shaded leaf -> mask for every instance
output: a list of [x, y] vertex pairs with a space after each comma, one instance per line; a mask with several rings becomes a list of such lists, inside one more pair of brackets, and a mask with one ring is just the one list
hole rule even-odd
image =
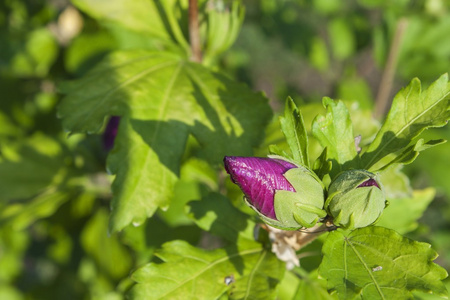
[[442, 139], [438, 140], [433, 140], [426, 142], [422, 139], [419, 139], [415, 144], [408, 147], [401, 153], [397, 154], [395, 158], [385, 165], [378, 170], [380, 171], [384, 170], [394, 164], [403, 164], [403, 165], [412, 163], [418, 156], [421, 151], [431, 148], [435, 146], [440, 145], [447, 141]]
[[211, 193], [204, 197], [199, 201], [190, 202], [187, 207], [189, 216], [194, 219], [197, 225], [204, 230], [217, 235], [233, 243], [244, 240], [253, 241], [254, 239], [254, 231], [255, 223], [250, 220], [249, 216], [240, 211], [231, 204], [230, 200], [218, 193]]
[[[130, 299], [216, 299], [227, 292], [230, 299], [275, 299], [275, 288], [284, 273], [284, 264], [276, 259], [274, 255], [255, 243], [252, 247], [243, 248], [231, 253], [223, 249], [219, 249], [211, 251], [202, 250], [191, 246], [185, 241], [176, 241], [166, 243], [157, 255], [165, 263], [159, 264], [151, 263], [139, 269], [132, 274], [132, 279], [137, 282], [130, 292]], [[236, 262], [236, 258], [241, 259]]]
[[328, 281], [328, 289], [336, 291], [340, 299], [353, 299], [359, 296], [363, 299], [407, 299], [412, 298], [411, 291], [415, 290], [445, 296], [447, 295], [447, 291], [441, 280], [447, 277], [447, 273], [444, 269], [433, 262], [437, 257], [437, 253], [431, 249], [429, 244], [412, 241], [387, 228], [373, 226], [355, 230], [346, 235], [341, 231], [335, 231], [330, 233], [325, 242], [322, 250], [324, 257], [319, 269], [320, 275]]
[[329, 149], [325, 147], [323, 151], [320, 155], [315, 161], [313, 165], [313, 170], [321, 180], [322, 178], [331, 171], [332, 167], [332, 162], [327, 160], [327, 149]]
[[391, 153], [395, 154], [391, 160], [393, 164], [398, 156], [403, 156], [406, 147], [424, 130], [431, 127], [441, 127], [447, 124], [447, 121], [450, 117], [449, 105], [450, 95], [450, 85], [448, 82], [448, 75], [444, 74], [429, 87], [423, 91], [421, 89], [421, 84], [418, 78], [413, 79], [409, 85], [401, 90], [395, 97], [388, 115], [383, 125], [370, 145], [362, 156], [362, 162], [364, 169], [375, 170], [383, 168], [383, 165], [376, 165], [376, 163]]

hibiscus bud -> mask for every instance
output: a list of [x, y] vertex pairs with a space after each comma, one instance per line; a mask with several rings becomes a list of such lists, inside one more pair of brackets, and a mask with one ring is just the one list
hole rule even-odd
[[114, 141], [117, 134], [120, 118], [119, 116], [112, 116], [109, 121], [103, 134], [103, 143], [104, 149], [108, 151], [112, 149], [114, 145]]
[[245, 196], [246, 203], [255, 210], [264, 221], [270, 225], [278, 228], [292, 230], [304, 227], [313, 227], [317, 221], [325, 216], [326, 212], [322, 210], [324, 202], [324, 192], [322, 183], [313, 172], [302, 166], [297, 165], [282, 158], [283, 157], [273, 156], [269, 158], [253, 157], [237, 157], [229, 156], [224, 158], [225, 169], [231, 175], [231, 180], [239, 186], [243, 192]]
[[386, 206], [386, 202], [383, 190], [381, 185], [377, 180], [374, 174], [364, 170], [349, 170], [341, 173], [331, 182], [328, 193], [329, 195], [324, 207], [334, 219], [333, 221], [335, 225], [350, 229], [366, 227], [374, 223], [380, 216]]

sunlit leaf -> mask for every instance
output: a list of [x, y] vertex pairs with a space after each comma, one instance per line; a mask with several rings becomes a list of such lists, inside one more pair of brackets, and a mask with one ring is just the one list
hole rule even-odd
[[341, 171], [350, 167], [357, 167], [359, 163], [359, 158], [356, 149], [352, 125], [349, 113], [346, 107], [342, 101], [334, 101], [329, 98], [323, 98], [323, 105], [327, 108], [327, 112], [325, 116], [319, 114], [314, 120], [312, 126], [312, 133], [319, 141], [323, 147], [327, 147], [328, 151], [327, 152], [328, 157], [333, 162], [332, 169], [332, 177]]
[[375, 164], [391, 153], [397, 154], [391, 160], [393, 163], [400, 156], [414, 139], [424, 130], [431, 127], [441, 127], [447, 124], [447, 121], [450, 117], [449, 105], [450, 101], [450, 85], [448, 82], [448, 75], [444, 74], [428, 88], [422, 91], [420, 82], [417, 78], [412, 80], [410, 84], [396, 95], [394, 99], [389, 113], [383, 125], [370, 145], [362, 156], [362, 164], [365, 169], [374, 170], [381, 169], [386, 163], [380, 166]]
[[286, 101], [285, 110], [284, 116], [280, 117], [280, 122], [282, 130], [286, 138], [287, 142], [290, 147], [293, 157], [294, 161], [305, 166], [309, 167], [308, 142], [308, 138], [305, 125], [303, 121], [303, 118], [299, 110], [292, 99], [288, 98]]
[[323, 246], [323, 260], [319, 268], [320, 275], [328, 281], [328, 289], [336, 291], [340, 299], [354, 299], [358, 297], [365, 299], [412, 299], [411, 291], [415, 290], [439, 295], [445, 297], [448, 293], [441, 280], [447, 277], [447, 271], [433, 262], [437, 257], [437, 253], [431, 249], [429, 244], [417, 242], [401, 236], [393, 230], [381, 227], [371, 226], [355, 230], [346, 235], [341, 231], [335, 231], [330, 233]]
[[174, 241], [165, 244], [157, 255], [164, 263], [159, 264], [151, 263], [139, 269], [132, 274], [132, 279], [137, 282], [130, 292], [130, 299], [216, 299], [227, 292], [229, 299], [275, 299], [275, 288], [284, 273], [285, 267], [271, 252], [254, 243], [252, 247], [247, 247], [243, 249], [220, 249], [209, 251], [198, 249], [183, 241]]
[[[91, 15], [91, 16], [100, 20], [117, 23], [126, 28], [136, 31], [142, 32], [166, 41], [172, 40], [172, 30], [167, 21], [174, 22], [175, 17], [173, 10], [175, 1], [156, 1], [138, 0], [130, 2], [125, 0], [105, 1], [107, 0], [75, 0], [74, 3], [77, 7]], [[175, 28], [179, 31], [181, 28]], [[188, 43], [184, 40], [185, 45]]]

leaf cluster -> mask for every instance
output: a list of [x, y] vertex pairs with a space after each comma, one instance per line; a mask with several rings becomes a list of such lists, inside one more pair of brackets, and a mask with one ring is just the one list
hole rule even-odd
[[[441, 143], [447, 131], [422, 131], [444, 125], [448, 117], [448, 84], [445, 76], [424, 90], [416, 79], [396, 96], [391, 112], [381, 128], [371, 117], [371, 81], [360, 71], [385, 64], [398, 17], [407, 16], [410, 24], [399, 53], [397, 82], [418, 75], [426, 86], [436, 74], [448, 71], [448, 10], [436, 8], [440, 1], [429, 1], [421, 7], [410, 1], [400, 1], [388, 6], [382, 1], [249, 1], [245, 1], [198, 0], [201, 63], [191, 61], [188, 0], [134, 1], [73, 0], [69, 2], [8, 0], [0, 4], [0, 299], [49, 298], [74, 299], [177, 298], [230, 299], [305, 299], [434, 297], [421, 293], [447, 294], [441, 281], [447, 274], [433, 262], [437, 255], [427, 244], [416, 242], [399, 234], [434, 242], [432, 247], [450, 249], [448, 232], [433, 212], [446, 213], [439, 205], [441, 192], [431, 188], [414, 191], [400, 167], [413, 161], [421, 151]], [[287, 156], [311, 169], [326, 184], [343, 169], [362, 168], [378, 171], [390, 204], [375, 226], [349, 232], [340, 230], [325, 234], [293, 254], [302, 257], [301, 266], [290, 269], [272, 251], [274, 241], [242, 199], [242, 193], [225, 176], [220, 163], [224, 155], [266, 156], [269, 144], [271, 153]], [[442, 146], [420, 155], [412, 179], [423, 179], [424, 170], [429, 170], [435, 181], [447, 189], [447, 149]], [[113, 149], [105, 149], [100, 137], [112, 115], [121, 118]], [[268, 97], [274, 112], [288, 93], [301, 102], [301, 110], [289, 99], [280, 123], [272, 117]], [[439, 232], [430, 234], [418, 220], [436, 195], [438, 199], [428, 216]], [[323, 99], [326, 110], [314, 100], [323, 94], [356, 102]], [[373, 63], [365, 66], [367, 48], [373, 46]], [[445, 251], [439, 251], [442, 266], [450, 261]], [[360, 134], [361, 140], [356, 148], [354, 138]]]
[[[343, 102], [324, 97], [323, 103], [327, 114], [315, 116], [310, 131], [324, 149], [313, 165], [315, 171], [320, 178], [328, 177], [332, 180], [342, 171], [357, 169], [364, 169], [377, 172], [398, 170], [399, 165], [412, 163], [421, 151], [446, 141], [436, 140], [426, 142], [418, 137], [425, 129], [445, 126], [450, 116], [450, 84], [446, 73], [422, 92], [418, 79], [414, 79], [409, 86], [403, 89], [395, 96], [391, 109], [382, 125], [371, 142], [366, 145], [360, 145], [361, 137], [355, 138], [349, 111]], [[325, 240], [322, 250], [324, 257], [320, 265], [319, 274], [327, 280], [327, 288], [332, 292], [336, 292], [340, 299], [353, 299], [357, 297], [389, 299], [409, 299], [413, 290], [445, 296], [448, 292], [441, 281], [447, 277], [447, 271], [432, 262], [437, 256], [429, 244], [419, 243], [403, 237], [391, 229], [375, 226], [369, 226], [351, 231], [339, 229], [328, 234]], [[288, 98], [285, 113], [281, 118], [281, 127], [293, 156], [275, 147], [270, 148], [305, 167], [309, 166], [308, 137], [302, 116], [292, 99]], [[393, 211], [383, 218], [380, 223], [394, 229], [408, 231], [401, 224], [410, 224], [411, 220], [394, 221], [398, 212]], [[394, 207], [401, 207], [401, 200], [394, 199]], [[425, 195], [422, 206], [428, 202]], [[410, 212], [414, 212], [415, 207], [409, 207]], [[386, 172], [387, 176], [399, 176]], [[388, 190], [387, 197], [393, 196]]]

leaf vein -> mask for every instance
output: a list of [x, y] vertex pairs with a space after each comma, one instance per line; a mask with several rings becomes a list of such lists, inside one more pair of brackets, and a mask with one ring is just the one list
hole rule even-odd
[[371, 278], [378, 292], [383, 300], [385, 299], [384, 294], [383, 294], [379, 285], [377, 281], [373, 275], [371, 271], [367, 265], [364, 261], [360, 254], [354, 246], [351, 240], [346, 238], [345, 241], [347, 241], [347, 244], [351, 247], [353, 251], [357, 256], [361, 263], [364, 267]]
[[239, 256], [251, 255], [256, 253], [261, 252], [261, 248], [256, 248], [258, 249], [251, 249], [233, 254], [219, 259], [215, 261], [214, 261], [209, 265], [202, 269], [191, 277], [187, 279], [182, 282], [177, 286], [160, 297], [160, 299], [167, 299], [166, 297], [173, 292], [178, 288], [184, 285], [193, 279], [190, 278], [196, 278], [202, 274], [216, 265], [228, 260], [229, 260], [234, 257]]

